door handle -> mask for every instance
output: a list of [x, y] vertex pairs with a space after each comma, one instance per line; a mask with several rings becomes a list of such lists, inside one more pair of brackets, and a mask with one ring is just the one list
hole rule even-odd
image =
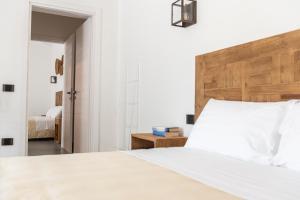
[[77, 91], [73, 90], [75, 91], [70, 91], [66, 93], [70, 95], [73, 94], [71, 95], [76, 95], [77, 93]]
[[73, 90], [75, 91], [70, 91], [66, 93], [70, 95], [69, 100], [72, 100], [72, 97], [75, 101], [76, 97], [77, 91]]

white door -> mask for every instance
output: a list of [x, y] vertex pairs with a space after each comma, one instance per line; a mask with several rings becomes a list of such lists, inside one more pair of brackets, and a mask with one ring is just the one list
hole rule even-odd
[[89, 131], [90, 123], [89, 117], [90, 111], [89, 113], [90, 82], [91, 48], [91, 19], [87, 19], [83, 25], [76, 31], [76, 53], [75, 76], [75, 84], [76, 96], [75, 100], [74, 121], [74, 152], [77, 153], [88, 152], [90, 143]]
[[64, 112], [63, 110], [63, 118], [62, 143], [62, 147], [70, 153], [72, 153], [73, 133], [73, 107], [74, 109], [71, 92], [74, 90], [74, 66], [75, 58], [74, 60], [75, 52], [75, 34], [72, 34], [67, 40], [65, 44], [65, 56], [64, 76], [65, 74], [64, 83], [63, 105]]

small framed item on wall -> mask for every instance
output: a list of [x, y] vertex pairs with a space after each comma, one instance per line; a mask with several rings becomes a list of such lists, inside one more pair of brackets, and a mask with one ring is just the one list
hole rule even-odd
[[50, 83], [55, 84], [57, 83], [57, 76], [51, 76], [50, 79]]

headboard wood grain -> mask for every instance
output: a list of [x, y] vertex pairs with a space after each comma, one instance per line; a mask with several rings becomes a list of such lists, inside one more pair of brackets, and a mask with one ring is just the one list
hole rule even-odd
[[60, 92], [56, 92], [55, 105], [58, 106], [62, 106], [63, 102], [63, 91], [58, 91]]
[[196, 57], [196, 88], [195, 111], [195, 118], [197, 118], [210, 98], [225, 100], [252, 101], [253, 102], [269, 102], [293, 99], [300, 99], [300, 30], [268, 38], [233, 47], [202, 55]]

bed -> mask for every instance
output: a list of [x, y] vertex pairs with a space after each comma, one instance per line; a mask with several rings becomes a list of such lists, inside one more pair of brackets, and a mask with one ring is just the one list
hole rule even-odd
[[54, 119], [50, 117], [44, 116], [32, 116], [34, 117], [30, 117], [28, 121], [28, 139], [37, 139], [54, 138], [55, 132], [55, 117]]
[[55, 105], [55, 107], [50, 108], [46, 115], [44, 116], [33, 116], [29, 117], [28, 122], [28, 139], [37, 139], [54, 138], [55, 134], [55, 120], [58, 116], [59, 117], [61, 118], [62, 112], [62, 97], [63, 91], [58, 91], [60, 92], [56, 92]]
[[144, 200], [161, 199], [184, 200], [215, 199], [267, 199], [271, 200], [294, 199], [300, 199], [300, 174], [290, 170], [251, 163], [212, 153], [184, 148], [168, 148], [164, 149], [137, 150], [130, 152], [95, 153], [52, 156], [46, 156], [23, 158], [6, 158], [0, 160], [0, 199], [11, 200], [27, 199], [32, 200], [48, 199], [59, 200], [106, 199], [121, 200]]
[[[94, 153], [53, 156], [6, 158], [0, 158], [0, 199], [10, 200], [19, 199], [79, 200], [86, 199], [136, 200], [169, 199], [175, 200], [222, 199], [267, 199], [271, 200], [282, 199], [300, 199], [300, 172], [283, 167], [261, 164], [251, 161], [247, 161], [218, 153], [194, 148], [190, 148], [188, 143], [188, 147], [176, 148], [138, 150], [125, 152]], [[199, 121], [207, 109], [207, 105], [212, 99], [257, 102], [274, 102], [300, 98], [300, 31], [292, 32], [203, 55], [196, 57], [196, 91], [195, 114]], [[268, 109], [272, 113], [274, 109]], [[218, 141], [221, 145], [223, 141]]]

